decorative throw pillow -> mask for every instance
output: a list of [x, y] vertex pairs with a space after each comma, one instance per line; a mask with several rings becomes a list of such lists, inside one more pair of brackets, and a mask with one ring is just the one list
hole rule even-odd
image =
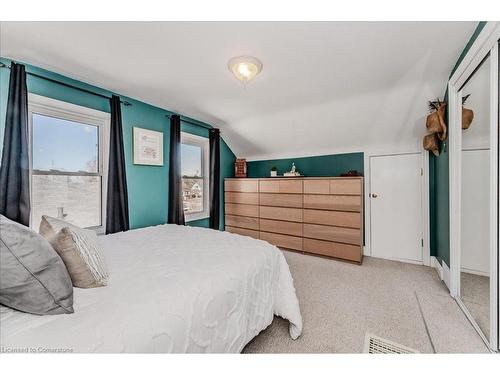
[[27, 227], [6, 218], [0, 214], [0, 304], [25, 312], [42, 315], [49, 315], [69, 313], [73, 313], [73, 288], [70, 277], [62, 260], [49, 243], [41, 236]]
[[65, 263], [74, 286], [82, 288], [90, 288], [103, 286], [107, 285], [109, 277], [102, 252], [99, 248], [96, 234], [94, 231], [80, 228], [63, 220], [62, 220], [43, 215], [40, 226], [40, 234], [49, 241]]

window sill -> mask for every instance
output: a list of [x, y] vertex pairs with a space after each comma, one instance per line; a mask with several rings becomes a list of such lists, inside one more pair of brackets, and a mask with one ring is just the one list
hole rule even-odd
[[186, 223], [190, 222], [209, 218], [209, 214], [205, 212], [200, 212], [202, 213], [197, 213], [193, 214], [185, 215], [185, 221]]
[[96, 226], [92, 227], [87, 227], [82, 229], [84, 229], [91, 230], [95, 232], [98, 236], [105, 235], [105, 230], [104, 226]]

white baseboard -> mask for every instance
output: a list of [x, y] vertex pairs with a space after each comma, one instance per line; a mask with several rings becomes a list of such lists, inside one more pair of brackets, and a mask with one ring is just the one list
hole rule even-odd
[[417, 261], [408, 259], [398, 258], [385, 257], [381, 257], [370, 255], [368, 256], [378, 259], [383, 259], [387, 260], [394, 261], [411, 264], [419, 265], [423, 265], [423, 262], [421, 261]]
[[[431, 266], [435, 269], [438, 274], [439, 278], [443, 281], [449, 290], [450, 290], [450, 270], [447, 264], [443, 261], [442, 264], [438, 261], [436, 257], [432, 256], [431, 257]], [[483, 274], [479, 272], [462, 269], [461, 272], [466, 272], [470, 273], [484, 276], [488, 276], [487, 274]]]
[[368, 256], [372, 255], [369, 253], [371, 253], [370, 249], [366, 246], [363, 246], [363, 256]]
[[465, 273], [469, 273], [470, 274], [482, 276], [489, 277], [489, 272], [488, 272], [477, 270], [470, 269], [463, 267], [461, 268], [461, 272]]
[[431, 256], [431, 266], [435, 269], [438, 274], [439, 278], [443, 281], [449, 290], [450, 290], [450, 270], [446, 263], [443, 260], [442, 265], [435, 256]]
[[451, 281], [450, 273], [450, 269], [447, 264], [443, 261], [442, 262], [443, 276], [443, 280], [445, 284], [448, 288], [450, 291], [450, 279]]
[[436, 257], [432, 256], [430, 257], [431, 267], [433, 267], [435, 269], [439, 276], [440, 280], [443, 280], [443, 269], [440, 263], [437, 259]]

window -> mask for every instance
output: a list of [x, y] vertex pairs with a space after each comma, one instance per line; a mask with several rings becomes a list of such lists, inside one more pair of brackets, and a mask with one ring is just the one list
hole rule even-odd
[[184, 211], [186, 221], [198, 220], [209, 216], [208, 199], [209, 184], [208, 159], [209, 147], [208, 138], [201, 137], [182, 132], [181, 137], [181, 160], [182, 182], [183, 201]]
[[110, 114], [35, 95], [29, 94], [29, 109], [31, 152], [30, 158], [31, 182], [31, 227], [38, 230], [42, 214], [62, 218], [80, 227], [102, 229], [104, 224], [106, 181], [107, 141]]

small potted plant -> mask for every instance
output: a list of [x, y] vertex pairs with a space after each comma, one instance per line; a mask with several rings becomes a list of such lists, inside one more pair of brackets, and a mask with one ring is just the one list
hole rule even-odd
[[278, 167], [274, 166], [271, 168], [270, 175], [272, 177], [276, 177], [277, 175], [277, 168]]

